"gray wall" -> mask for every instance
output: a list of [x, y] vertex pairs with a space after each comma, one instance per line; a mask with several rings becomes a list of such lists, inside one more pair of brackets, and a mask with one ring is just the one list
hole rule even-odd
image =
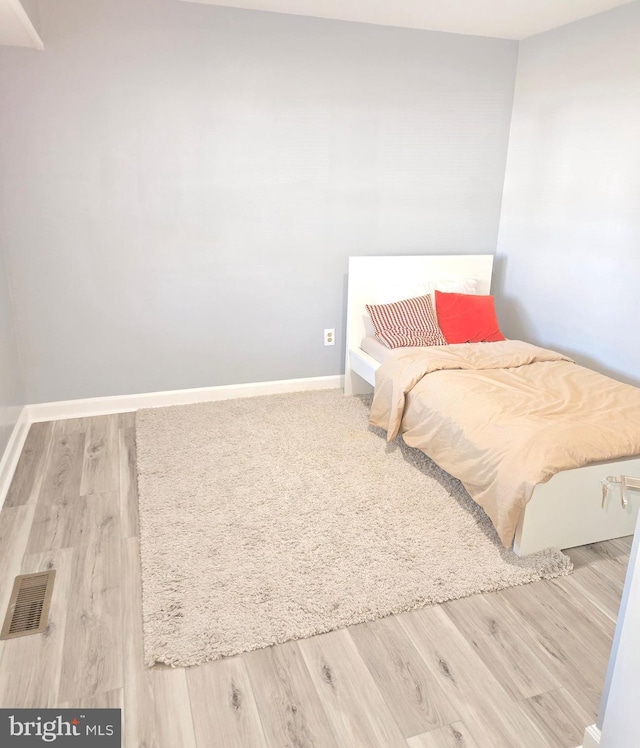
[[4, 254], [0, 243], [0, 459], [1, 459], [16, 421], [25, 402], [20, 363], [18, 359], [11, 306], [10, 294]]
[[619, 378], [640, 384], [640, 347], [637, 340], [640, 321], [640, 3], [636, 2], [618, 9], [526, 40], [521, 43], [497, 259], [500, 276], [494, 288], [500, 299], [499, 312], [506, 334], [563, 350], [583, 362]]
[[[42, 54], [8, 48], [0, 49], [0, 181], [5, 239], [16, 303], [16, 320], [29, 402], [334, 374], [341, 372], [347, 259], [350, 254], [485, 253], [495, 252], [517, 53], [515, 42], [255, 12], [162, 0], [49, 0], [40, 4], [40, 28], [47, 48]], [[323, 328], [338, 328], [337, 346], [323, 347]]]

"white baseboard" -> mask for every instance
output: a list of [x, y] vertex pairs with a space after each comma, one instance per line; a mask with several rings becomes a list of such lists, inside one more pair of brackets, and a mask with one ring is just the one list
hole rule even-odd
[[601, 738], [601, 732], [599, 728], [594, 724], [587, 727], [584, 734], [583, 739], [583, 744], [580, 748], [597, 748], [600, 746]]
[[3, 505], [8, 491], [29, 429], [30, 424], [27, 405], [21, 410], [17, 421], [13, 429], [3, 455], [0, 460], [0, 509]]
[[161, 407], [246, 397], [342, 387], [343, 377], [339, 375], [221, 386], [127, 395], [33, 404], [27, 406], [28, 420], [34, 422], [113, 414], [114, 413], [135, 411], [141, 408]]

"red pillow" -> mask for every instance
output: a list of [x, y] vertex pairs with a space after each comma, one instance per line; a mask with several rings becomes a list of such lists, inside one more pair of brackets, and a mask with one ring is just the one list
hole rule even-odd
[[435, 290], [435, 296], [436, 308], [438, 323], [443, 334], [449, 344], [471, 342], [491, 342], [505, 340], [500, 330], [496, 315], [493, 296], [446, 293]]

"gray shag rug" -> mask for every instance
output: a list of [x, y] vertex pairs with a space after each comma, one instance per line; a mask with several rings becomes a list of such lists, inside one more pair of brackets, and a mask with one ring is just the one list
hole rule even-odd
[[502, 547], [487, 517], [457, 482], [422, 454], [399, 441], [388, 446], [383, 432], [368, 426], [368, 399], [346, 397], [336, 389], [140, 410], [136, 420], [145, 662], [188, 666], [456, 598], [569, 574], [572, 563], [560, 551], [550, 550], [521, 559]]

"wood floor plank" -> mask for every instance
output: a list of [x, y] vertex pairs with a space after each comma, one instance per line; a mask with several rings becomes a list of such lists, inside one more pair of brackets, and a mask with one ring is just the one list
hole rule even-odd
[[38, 503], [35, 507], [34, 518], [27, 549], [28, 554], [45, 552], [58, 549], [73, 547], [78, 543], [82, 532], [82, 515], [86, 505], [86, 501], [78, 496], [73, 498], [63, 498], [57, 503]]
[[185, 669], [148, 668], [144, 665], [143, 652], [141, 584], [139, 545], [138, 538], [122, 539], [123, 617], [126, 634], [123, 645], [124, 669], [123, 718], [123, 748], [195, 748], [196, 744]]
[[60, 704], [59, 687], [62, 658], [68, 615], [68, 605], [72, 584], [72, 575], [75, 551], [71, 549], [61, 549], [49, 553], [24, 556], [20, 574], [56, 569], [56, 573], [47, 627], [43, 632], [5, 641], [0, 662], [0, 708], [54, 708]]
[[428, 668], [395, 617], [388, 617], [373, 622], [350, 627], [349, 631], [363, 660], [405, 737], [409, 737], [458, 721], [460, 716], [440, 687], [434, 680]]
[[53, 431], [54, 436], [67, 435], [75, 433], [81, 433], [86, 434], [89, 428], [91, 421], [98, 419], [102, 417], [80, 417], [78, 418], [62, 419], [54, 422]]
[[86, 437], [81, 488], [81, 495], [87, 495], [118, 491], [120, 478], [119, 471], [118, 446], [118, 415], [112, 415], [90, 419]]
[[9, 507], [23, 504], [36, 503], [43, 477], [43, 469], [47, 456], [51, 440], [52, 425], [49, 421], [31, 425], [17, 465], [6, 497], [4, 506]]
[[[629, 554], [631, 549], [634, 537], [633, 535], [630, 535], [619, 538], [613, 539], [607, 542], [616, 548], [622, 555]], [[621, 557], [621, 561], [628, 565], [628, 561], [629, 560], [625, 561]]]
[[466, 640], [440, 606], [436, 606], [401, 615], [397, 618], [454, 706], [460, 710], [462, 720], [469, 728], [480, 745], [495, 748], [540, 748], [549, 744], [521, 709], [517, 702], [512, 701], [470, 644]]
[[624, 577], [620, 578], [619, 574], [612, 568], [614, 565], [606, 562], [602, 562], [597, 564], [585, 566], [575, 570], [571, 576], [558, 580], [558, 587], [564, 590], [567, 595], [574, 597], [582, 596], [587, 599], [615, 624], [617, 619], [624, 582]]
[[[129, 701], [129, 707], [125, 711], [125, 724], [134, 719], [134, 730], [127, 730], [128, 739], [124, 744], [124, 748], [137, 748], [141, 745], [158, 748], [173, 748], [178, 745], [182, 748], [196, 748], [196, 740], [191, 710], [191, 702], [187, 684], [186, 669], [157, 666], [148, 670], [145, 675], [152, 697], [153, 709], [147, 714], [136, 714]], [[152, 737], [140, 742], [140, 735]], [[202, 744], [213, 746], [218, 743], [210, 742]]]
[[525, 628], [547, 653], [545, 664], [561, 684], [568, 690], [591, 717], [592, 723], [596, 718], [613, 636], [614, 623], [582, 596], [571, 598], [553, 579], [541, 585], [536, 585], [536, 595], [527, 594], [525, 587], [514, 587], [495, 593], [518, 615], [521, 627]]
[[[193, 748], [195, 742], [184, 670], [164, 671], [158, 668], [146, 668], [143, 661], [141, 590], [139, 544], [136, 538], [122, 540], [123, 562], [123, 576], [124, 626], [127, 633], [124, 643], [124, 747], [144, 746], [159, 748], [172, 745]], [[170, 680], [171, 671], [176, 675]]]
[[278, 646], [261, 649], [243, 655], [267, 743], [275, 748], [310, 748], [315, 745], [324, 748], [341, 748], [334, 737], [318, 694], [314, 687], [297, 642], [291, 641]]
[[119, 429], [119, 482], [121, 527], [122, 537], [136, 537], [139, 533], [136, 455], [135, 428]]
[[19, 574], [32, 526], [35, 509], [35, 505], [19, 505], [10, 507], [4, 507], [0, 513], [0, 579], [5, 581], [0, 586], [0, 616], [2, 620], [10, 598], [14, 578]]
[[70, 701], [84, 696], [93, 696], [99, 692], [117, 689], [123, 687], [123, 665], [122, 661], [123, 643], [122, 618], [121, 553], [119, 497], [117, 492], [83, 497], [82, 528], [80, 540], [75, 548], [74, 565], [72, 577], [72, 592], [68, 601], [69, 606], [60, 687], [60, 699]]
[[[24, 504], [11, 507], [4, 507], [0, 513], [0, 579], [5, 581], [0, 586], [0, 627], [4, 620], [9, 603], [15, 577], [21, 573], [22, 563], [33, 521], [35, 505], [31, 504]], [[0, 640], [0, 664], [5, 642]]]
[[580, 571], [585, 568], [590, 568], [599, 570], [620, 581], [624, 581], [626, 575], [630, 550], [623, 550], [624, 545], [620, 546], [614, 541], [607, 541], [606, 545], [576, 547], [567, 551], [574, 565], [573, 577], [576, 571]]
[[[492, 673], [495, 678], [513, 699], [517, 700], [558, 688], [560, 683], [543, 662], [538, 645], [519, 624], [517, 617], [494, 594], [476, 595], [444, 604], [442, 608]], [[531, 587], [531, 595], [536, 593]]]
[[585, 545], [569, 549], [565, 551], [577, 568], [586, 564], [591, 565], [600, 561], [612, 562], [626, 571], [633, 536], [627, 537]]
[[80, 483], [82, 479], [82, 467], [85, 438], [84, 433], [80, 431], [69, 434], [57, 434], [54, 429], [51, 439], [51, 445], [44, 470], [44, 475], [38, 498], [38, 504], [57, 504], [65, 499], [74, 498], [80, 495]]
[[333, 732], [339, 745], [366, 748], [392, 748], [406, 745], [404, 738], [388, 707], [385, 703], [354, 642], [346, 628], [299, 641], [299, 645], [314, 685], [319, 694]]
[[71, 434], [52, 435], [50, 447], [39, 494], [31, 532], [26, 553], [30, 554], [43, 552], [59, 548], [72, 547], [75, 543], [79, 530], [76, 520], [82, 470], [84, 443], [84, 434], [79, 432]]
[[581, 743], [585, 728], [592, 723], [591, 716], [581, 708], [565, 689], [561, 688], [554, 691], [534, 696], [523, 702], [523, 707], [528, 713], [530, 718], [550, 743], [557, 748], [574, 748]]
[[205, 748], [209, 746], [223, 746], [227, 748], [264, 748], [267, 744], [245, 663], [242, 657], [233, 657], [187, 669], [186, 675], [189, 692], [196, 738], [198, 748]]
[[110, 708], [122, 710], [123, 706], [123, 688], [97, 693], [92, 696], [84, 696], [68, 702], [64, 702], [58, 705], [58, 708], [65, 709], [97, 709]]
[[479, 744], [475, 742], [470, 731], [463, 722], [456, 722], [433, 731], [412, 737], [407, 740], [408, 748], [482, 748]]
[[133, 429], [135, 430], [135, 421], [136, 411], [126, 412], [117, 414], [118, 418], [118, 427], [120, 430]]

